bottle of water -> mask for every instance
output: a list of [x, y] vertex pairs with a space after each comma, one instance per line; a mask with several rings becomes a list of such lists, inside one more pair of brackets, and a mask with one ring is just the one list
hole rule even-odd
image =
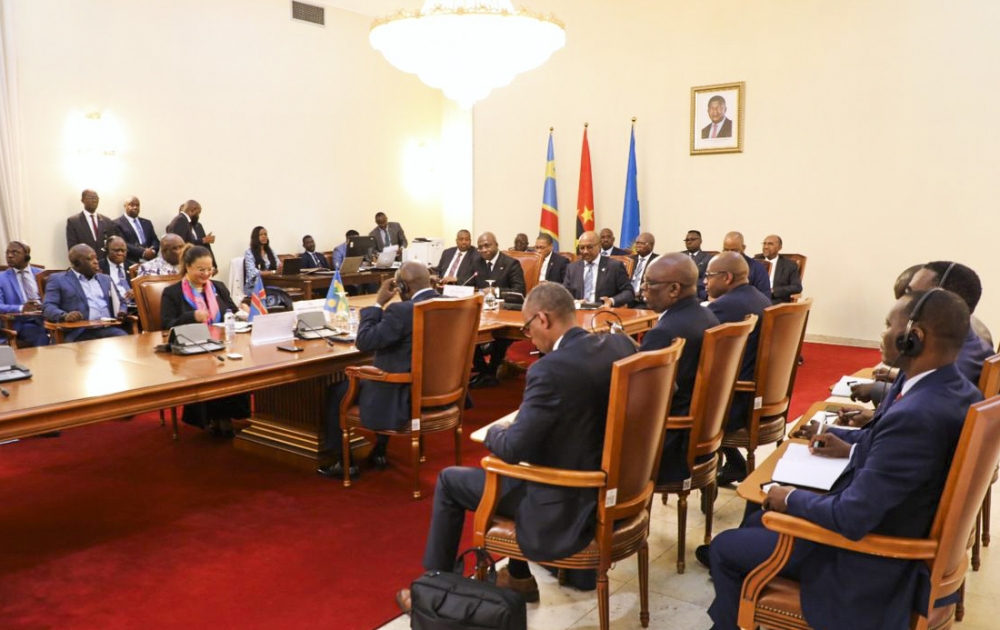
[[225, 344], [228, 348], [232, 343], [236, 333], [236, 323], [235, 314], [227, 311], [224, 316], [224, 322]]
[[351, 307], [349, 315], [349, 329], [351, 337], [356, 337], [359, 323], [357, 309]]

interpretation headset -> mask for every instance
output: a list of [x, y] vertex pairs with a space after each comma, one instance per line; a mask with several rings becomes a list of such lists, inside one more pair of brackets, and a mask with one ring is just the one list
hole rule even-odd
[[30, 252], [31, 251], [29, 246], [19, 241], [11, 241], [8, 245], [16, 245], [22, 248], [25, 254], [25, 262], [30, 262], [31, 259]]
[[917, 356], [923, 351], [923, 342], [913, 330], [913, 326], [918, 320], [925, 305], [933, 294], [940, 291], [945, 291], [942, 287], [956, 263], [952, 262], [938, 281], [937, 286], [931, 289], [921, 297], [911, 313], [904, 332], [896, 337], [895, 346], [901, 356]]

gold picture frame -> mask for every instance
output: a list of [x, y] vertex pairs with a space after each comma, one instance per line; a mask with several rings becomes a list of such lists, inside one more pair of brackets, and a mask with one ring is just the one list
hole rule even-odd
[[690, 155], [697, 155], [723, 153], [743, 153], [744, 136], [745, 82], [730, 83], [693, 87], [691, 91]]

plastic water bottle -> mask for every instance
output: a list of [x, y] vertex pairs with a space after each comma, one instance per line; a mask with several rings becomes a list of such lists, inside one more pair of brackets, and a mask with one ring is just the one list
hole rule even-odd
[[356, 337], [359, 325], [357, 309], [351, 307], [349, 315], [349, 329], [351, 337]]
[[225, 344], [228, 348], [232, 343], [236, 333], [236, 321], [235, 314], [231, 312], [226, 312], [224, 316], [224, 322]]

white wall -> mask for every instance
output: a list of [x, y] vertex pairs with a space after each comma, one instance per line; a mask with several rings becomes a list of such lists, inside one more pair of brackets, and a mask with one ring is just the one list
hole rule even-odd
[[[544, 67], [522, 76], [475, 107], [475, 231], [493, 229], [505, 247], [517, 231], [535, 232], [540, 212], [548, 128], [554, 126], [563, 247], [573, 238], [583, 122], [589, 122], [598, 227], [620, 228], [631, 116], [639, 117], [636, 130], [642, 224], [658, 238], [657, 251], [680, 250], [686, 229], [703, 231], [706, 249], [719, 249], [726, 230], [743, 230], [751, 252], [759, 252], [761, 238], [774, 231], [784, 238], [786, 250], [809, 255], [805, 292], [816, 299], [809, 330], [812, 335], [876, 340], [891, 302], [891, 285], [898, 272], [913, 263], [952, 258], [975, 268], [983, 279], [986, 295], [977, 313], [996, 331], [1000, 328], [1000, 278], [992, 245], [1000, 226], [994, 183], [1000, 166], [1000, 127], [992, 123], [1000, 93], [1000, 3], [990, 0], [945, 3], [932, 0], [844, 0], [834, 3], [817, 0], [719, 0], [711, 3], [670, 0], [538, 0], [531, 8], [553, 12], [567, 24], [567, 46]], [[689, 156], [690, 87], [746, 80], [745, 151], [741, 154]]]
[[[327, 7], [325, 28], [291, 20], [289, 0], [15, 0], [27, 201], [22, 238], [32, 244], [36, 261], [51, 266], [65, 266], [64, 218], [80, 210], [80, 189], [95, 186], [101, 197], [100, 211], [113, 218], [122, 214], [121, 199], [135, 193], [142, 201], [142, 212], [161, 233], [182, 202], [192, 197], [202, 202], [204, 225], [218, 236], [215, 249], [225, 276], [228, 259], [245, 251], [252, 227], [266, 225], [277, 252], [300, 251], [301, 235], [311, 232], [323, 250], [342, 242], [345, 229], [371, 230], [378, 209], [404, 224], [409, 237], [441, 234], [440, 190], [410, 186], [423, 167], [405, 161], [422, 155], [420, 145], [435, 147], [441, 133], [443, 98], [413, 77], [394, 70], [366, 41], [371, 18]], [[102, 173], [88, 177], [67, 166], [66, 126], [73, 114], [100, 110], [121, 128], [121, 144]]]

